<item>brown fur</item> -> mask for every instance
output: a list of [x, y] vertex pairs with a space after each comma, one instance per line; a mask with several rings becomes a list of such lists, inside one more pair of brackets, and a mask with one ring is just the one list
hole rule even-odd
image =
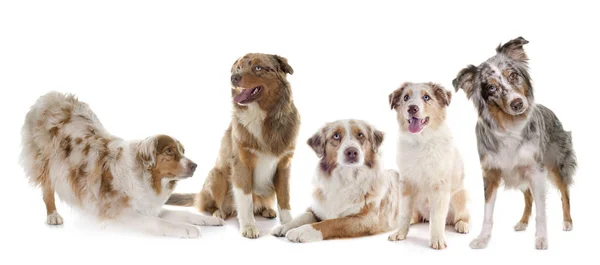
[[[238, 95], [242, 90], [260, 86], [262, 89], [252, 102], [258, 104], [260, 112], [264, 114], [264, 118], [260, 123], [260, 136], [252, 133], [251, 125], [242, 124], [240, 119], [249, 109], [249, 105], [240, 105], [233, 102], [233, 118], [221, 141], [221, 147], [216, 164], [207, 177], [198, 197], [197, 205], [200, 211], [206, 211], [223, 218], [234, 215], [236, 210], [231, 190], [234, 185], [246, 194], [253, 193], [253, 174], [256, 164], [256, 152], [272, 155], [280, 159], [273, 177], [273, 186], [269, 194], [253, 194], [255, 203], [263, 203], [266, 210], [259, 213], [274, 218], [272, 195], [276, 196], [278, 204], [281, 209], [289, 210], [289, 178], [290, 164], [295, 148], [295, 143], [300, 124], [300, 117], [292, 99], [292, 93], [291, 88], [286, 78], [286, 74], [293, 74], [293, 68], [287, 63], [287, 59], [277, 55], [254, 53], [244, 55], [233, 63], [231, 70], [232, 76], [239, 75], [239, 81], [232, 85], [232, 97]], [[260, 70], [256, 70], [255, 66], [260, 66]], [[261, 198], [260, 202], [256, 200], [257, 196]]]

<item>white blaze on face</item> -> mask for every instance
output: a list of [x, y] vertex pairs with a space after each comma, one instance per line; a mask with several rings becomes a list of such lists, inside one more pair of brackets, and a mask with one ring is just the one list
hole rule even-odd
[[[361, 146], [359, 141], [353, 131], [349, 122], [350, 121], [343, 121], [342, 125], [344, 129], [343, 137], [338, 150], [337, 159], [337, 163], [341, 165], [352, 166], [360, 166], [364, 164], [364, 153]], [[346, 150], [350, 148], [356, 148], [357, 152], [357, 163], [346, 163]], [[361, 132], [365, 133], [366, 131], [361, 128]]]
[[[423, 89], [419, 87], [410, 87], [410, 91], [412, 92], [409, 97], [410, 97], [409, 100], [404, 102], [404, 109], [403, 113], [405, 118], [409, 120], [412, 116], [409, 113], [409, 106], [410, 106], [414, 105], [418, 107], [419, 111], [418, 112], [415, 116], [421, 118], [425, 118], [423, 117], [422, 116], [422, 112], [424, 108], [424, 103], [422, 98], [423, 96]], [[404, 100], [404, 95], [403, 95], [401, 99], [403, 102]]]

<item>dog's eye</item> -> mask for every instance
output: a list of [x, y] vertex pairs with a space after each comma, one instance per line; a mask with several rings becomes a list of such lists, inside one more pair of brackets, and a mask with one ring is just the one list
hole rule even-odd
[[173, 153], [173, 149], [172, 148], [168, 148], [166, 152], [168, 156], [169, 155], [172, 155]]
[[487, 89], [488, 89], [489, 92], [494, 92], [498, 89], [493, 85], [488, 85]]
[[430, 100], [430, 97], [427, 95], [426, 94], [423, 98], [424, 101], [426, 102]]
[[255, 68], [253, 68], [257, 71], [260, 71], [262, 68], [259, 66], [255, 66]]
[[509, 80], [512, 82], [514, 82], [518, 80], [518, 74], [515, 72], [514, 72], [509, 76]]
[[404, 97], [404, 101], [408, 101], [410, 99], [409, 95], [405, 95]]
[[333, 136], [333, 139], [338, 140], [340, 139], [340, 135], [337, 133], [336, 132]]
[[359, 138], [365, 137], [364, 136], [364, 134], [359, 132], [357, 136]]

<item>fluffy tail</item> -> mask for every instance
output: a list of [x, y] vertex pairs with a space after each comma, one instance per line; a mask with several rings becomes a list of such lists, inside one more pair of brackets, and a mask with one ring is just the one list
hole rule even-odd
[[169, 198], [166, 202], [166, 205], [183, 206], [193, 206], [195, 203], [197, 194], [193, 193], [184, 194], [174, 193]]

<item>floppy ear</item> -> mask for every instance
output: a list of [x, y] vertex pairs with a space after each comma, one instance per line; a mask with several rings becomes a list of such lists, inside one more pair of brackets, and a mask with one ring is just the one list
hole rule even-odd
[[450, 104], [452, 95], [450, 91], [448, 91], [441, 86], [437, 84], [433, 83], [429, 83], [433, 90], [434, 95], [439, 102], [443, 107], [451, 105]]
[[395, 108], [398, 102], [399, 101], [404, 89], [408, 86], [409, 83], [403, 83], [400, 87], [390, 94], [388, 98], [390, 107], [392, 111]]
[[317, 155], [317, 157], [322, 158], [325, 154], [325, 146], [326, 142], [324, 133], [326, 129], [322, 128], [324, 129], [321, 129], [312, 136], [312, 137], [308, 139], [307, 144], [314, 150]]
[[467, 96], [467, 98], [471, 98], [473, 91], [475, 78], [477, 73], [478, 69], [475, 65], [470, 65], [460, 71], [457, 76], [452, 82], [456, 92], [462, 88]]
[[497, 53], [502, 53], [506, 55], [511, 59], [524, 62], [528, 60], [528, 58], [522, 46], [530, 42], [528, 41], [522, 37], [518, 37], [512, 40], [511, 40], [503, 45], [499, 45], [496, 49]]
[[381, 131], [374, 129], [373, 132], [373, 150], [374, 152], [378, 152], [379, 147], [380, 147], [384, 140], [385, 133]]
[[145, 139], [141, 141], [138, 147], [136, 155], [137, 159], [142, 163], [144, 169], [148, 169], [153, 168], [156, 163], [156, 157], [158, 141], [157, 142], [157, 137], [153, 136]]
[[287, 59], [281, 56], [277, 55], [273, 55], [274, 59], [278, 62], [279, 66], [279, 70], [288, 74], [293, 74], [294, 72], [293, 68], [288, 64]]

